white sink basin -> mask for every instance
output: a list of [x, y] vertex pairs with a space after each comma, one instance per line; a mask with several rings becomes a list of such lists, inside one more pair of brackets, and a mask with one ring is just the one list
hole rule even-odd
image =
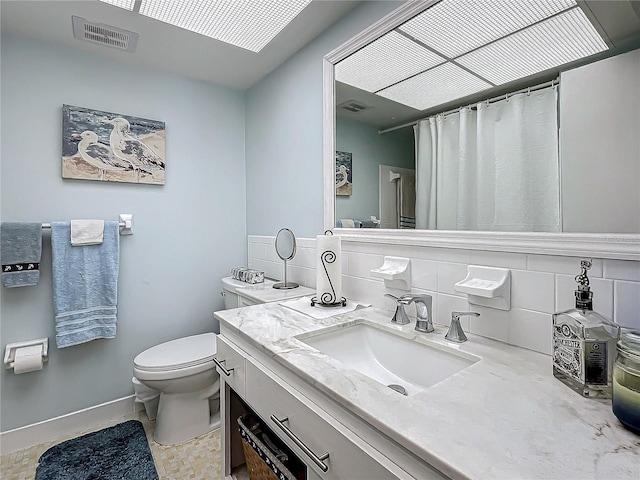
[[403, 388], [391, 387], [395, 390], [405, 390], [407, 395], [412, 395], [447, 378], [480, 360], [479, 357], [432, 342], [429, 345], [412, 340], [390, 331], [380, 329], [368, 324], [360, 323], [352, 326], [326, 332], [314, 333], [297, 337], [301, 341], [353, 369], [385, 385], [398, 385]]

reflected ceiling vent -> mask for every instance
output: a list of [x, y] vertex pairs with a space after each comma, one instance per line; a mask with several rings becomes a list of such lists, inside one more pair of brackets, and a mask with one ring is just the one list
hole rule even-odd
[[74, 38], [79, 40], [111, 47], [119, 50], [123, 50], [131, 53], [135, 51], [139, 34], [114, 27], [109, 25], [92, 22], [80, 17], [72, 16], [73, 30]]
[[355, 100], [349, 100], [337, 106], [338, 108], [354, 113], [358, 113], [365, 110], [372, 108], [362, 103]]

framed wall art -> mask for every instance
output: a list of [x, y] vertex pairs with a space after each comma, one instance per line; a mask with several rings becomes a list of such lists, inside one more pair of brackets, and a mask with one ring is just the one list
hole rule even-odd
[[336, 151], [336, 195], [348, 196], [352, 195], [352, 153], [340, 151]]
[[165, 126], [164, 122], [69, 105], [63, 105], [62, 178], [89, 180], [164, 185], [165, 181]]

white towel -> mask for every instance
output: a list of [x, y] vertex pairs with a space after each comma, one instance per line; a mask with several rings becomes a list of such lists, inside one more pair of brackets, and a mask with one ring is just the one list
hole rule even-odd
[[346, 306], [344, 307], [333, 307], [311, 306], [311, 297], [300, 297], [302, 298], [280, 302], [281, 305], [318, 319], [324, 319], [336, 315], [350, 312], [359, 309], [365, 308], [370, 306], [370, 304], [363, 304], [347, 299]]
[[104, 227], [104, 220], [71, 220], [71, 245], [74, 246], [97, 245], [103, 243]]

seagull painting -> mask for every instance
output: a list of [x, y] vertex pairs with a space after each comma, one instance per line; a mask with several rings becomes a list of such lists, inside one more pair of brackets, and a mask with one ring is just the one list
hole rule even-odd
[[143, 142], [133, 137], [130, 132], [130, 123], [125, 119], [121, 117], [117, 117], [112, 120], [106, 120], [103, 122], [114, 126], [110, 135], [110, 145], [115, 156], [122, 161], [129, 162], [138, 173], [141, 171], [152, 174], [154, 170], [165, 168], [165, 161], [158, 155], [147, 145]]
[[165, 160], [165, 122], [71, 105], [62, 105], [62, 178], [74, 179], [159, 185], [164, 185], [166, 165]]
[[109, 147], [99, 142], [97, 133], [90, 131], [85, 131], [80, 134], [81, 141], [78, 146], [78, 152], [84, 161], [100, 170], [100, 180], [104, 180], [105, 171], [118, 171], [133, 170], [133, 165], [125, 162], [115, 157]]
[[336, 151], [335, 191], [337, 195], [352, 195], [352, 154], [348, 152]]
[[348, 173], [347, 169], [345, 165], [340, 165], [338, 171], [336, 171], [336, 188], [340, 188], [348, 183]]

